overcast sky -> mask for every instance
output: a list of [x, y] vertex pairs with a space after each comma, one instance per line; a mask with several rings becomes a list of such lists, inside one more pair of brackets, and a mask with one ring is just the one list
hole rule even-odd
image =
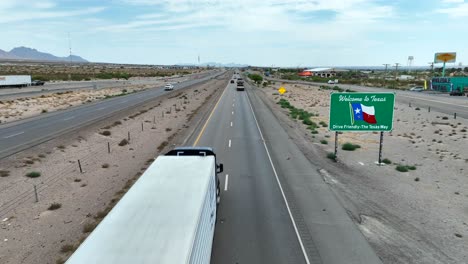
[[68, 31], [71, 37], [72, 52], [91, 61], [102, 62], [153, 64], [197, 63], [198, 54], [203, 62], [239, 63], [268, 66], [342, 66], [361, 65], [378, 66], [384, 63], [400, 63], [406, 66], [408, 56], [414, 56], [414, 65], [424, 65], [433, 60], [434, 53], [440, 51], [457, 51], [457, 63], [468, 64], [468, 2], [461, 0], [264, 0], [85, 0], [0, 0], [0, 20], [1, 34], [0, 49], [7, 50], [19, 46], [27, 46], [59, 56], [68, 56]]

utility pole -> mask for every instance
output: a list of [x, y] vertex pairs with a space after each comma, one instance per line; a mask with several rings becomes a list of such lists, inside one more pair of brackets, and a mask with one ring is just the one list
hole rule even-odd
[[428, 64], [430, 65], [431, 69], [431, 75], [433, 78], [434, 74], [434, 62], [429, 62]]
[[70, 67], [70, 71], [68, 75], [69, 81], [71, 81], [71, 77], [72, 63], [72, 52], [71, 45], [70, 34], [68, 31], [68, 37], [69, 51]]
[[385, 70], [384, 79], [386, 79], [387, 75], [387, 71], [388, 67], [390, 64], [382, 64], [385, 66]]
[[398, 68], [400, 64], [401, 63], [395, 63], [395, 67], [394, 65], [395, 69], [395, 81], [397, 78]]

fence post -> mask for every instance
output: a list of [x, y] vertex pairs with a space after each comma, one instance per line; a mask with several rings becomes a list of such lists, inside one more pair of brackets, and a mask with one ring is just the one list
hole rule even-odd
[[38, 198], [37, 188], [35, 184], [34, 186], [35, 200], [35, 202], [38, 202], [39, 201]]
[[456, 119], [457, 115], [458, 114], [454, 113], [454, 119]]
[[144, 131], [144, 123], [142, 121], [141, 126], [142, 131]]
[[108, 142], [107, 146], [108, 144], [108, 152], [110, 155], [111, 150], [110, 152], [110, 142]]
[[130, 132], [128, 130], [128, 141], [130, 141]]
[[431, 111], [431, 107], [429, 105], [428, 110], [429, 113]]
[[81, 163], [79, 159], [78, 158], [78, 162], [80, 173], [83, 173]]

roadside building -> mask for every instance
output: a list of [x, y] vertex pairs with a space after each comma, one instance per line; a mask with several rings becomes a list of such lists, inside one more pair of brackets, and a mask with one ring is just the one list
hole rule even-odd
[[449, 92], [455, 90], [463, 91], [467, 91], [468, 89], [468, 77], [434, 77], [430, 82], [430, 88], [433, 90], [444, 92]]
[[347, 71], [347, 70], [332, 68], [314, 68], [310, 69], [307, 69], [303, 71], [298, 74], [300, 76], [315, 76], [325, 78], [334, 77], [336, 76], [338, 72], [342, 72]]

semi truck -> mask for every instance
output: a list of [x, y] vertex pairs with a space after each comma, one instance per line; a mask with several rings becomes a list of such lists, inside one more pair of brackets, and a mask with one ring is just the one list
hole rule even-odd
[[103, 264], [153, 263], [164, 264], [209, 264], [210, 260], [220, 194], [219, 181], [217, 174], [223, 171], [223, 164], [217, 164], [216, 156], [211, 148], [201, 147], [181, 147], [176, 148], [157, 158], [66, 262], [68, 264], [98, 263]]
[[31, 76], [29, 75], [4, 75], [0, 76], [0, 87], [23, 87], [30, 86], [31, 84]]
[[243, 79], [242, 78], [238, 78], [237, 81], [237, 91], [243, 91], [245, 90], [244, 83]]

